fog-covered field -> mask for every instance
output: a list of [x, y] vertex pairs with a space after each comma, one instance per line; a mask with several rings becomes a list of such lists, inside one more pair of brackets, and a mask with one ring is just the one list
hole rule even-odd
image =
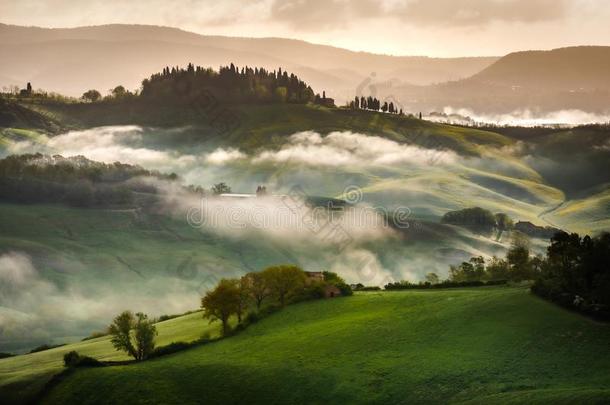
[[[339, 273], [349, 282], [379, 285], [398, 280], [420, 281], [431, 271], [445, 278], [449, 267], [475, 255], [502, 256], [509, 242], [508, 236], [477, 235], [463, 229], [438, 224], [441, 216], [450, 210], [476, 206], [507, 213], [515, 220], [528, 220], [542, 225], [554, 223], [548, 212], [565, 200], [564, 192], [548, 184], [528, 162], [531, 153], [519, 142], [508, 142], [503, 146], [475, 146], [476, 153], [464, 154], [448, 147], [426, 147], [348, 131], [334, 131], [324, 134], [304, 130], [284, 137], [276, 146], [245, 151], [230, 143], [200, 141], [187, 143], [178, 140], [207, 135], [192, 128], [159, 129], [130, 126], [110, 126], [68, 132], [52, 137], [37, 135], [11, 138], [2, 151], [3, 155], [39, 152], [52, 155], [83, 156], [96, 161], [128, 163], [180, 176], [176, 182], [155, 182], [160, 200], [146, 209], [80, 209], [56, 206], [32, 206], [9, 204], [0, 205], [0, 236], [3, 247], [0, 259], [0, 277], [2, 281], [0, 350], [23, 350], [45, 342], [65, 342], [104, 328], [114, 314], [124, 309], [142, 310], [154, 316], [198, 308], [200, 295], [222, 277], [234, 277], [276, 263], [297, 263], [307, 270], [331, 270]], [[260, 184], [268, 189], [267, 197], [206, 197], [186, 191], [179, 184], [208, 188], [221, 181], [229, 185], [233, 193], [252, 194]], [[349, 204], [331, 209], [307, 205], [306, 201], [320, 197], [342, 199]], [[544, 240], [531, 241], [535, 252], [544, 250]]]

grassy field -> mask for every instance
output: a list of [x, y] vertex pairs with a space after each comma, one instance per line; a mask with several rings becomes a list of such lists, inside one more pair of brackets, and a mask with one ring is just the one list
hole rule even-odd
[[44, 403], [251, 403], [396, 403], [400, 402], [537, 403], [607, 403], [610, 398], [610, 325], [597, 323], [538, 299], [523, 288], [498, 287], [454, 290], [362, 293], [350, 298], [311, 302], [294, 305], [255, 324], [235, 337], [136, 365], [80, 370], [51, 391]]
[[315, 105], [281, 104], [226, 104], [219, 107], [223, 112], [227, 112], [238, 118], [234, 119], [227, 132], [220, 131], [217, 127], [210, 127], [210, 121], [217, 117], [197, 112], [185, 112], [181, 109], [176, 110], [171, 107], [154, 107], [145, 105], [46, 103], [26, 106], [65, 124], [67, 128], [134, 124], [147, 126], [168, 127], [182, 127], [189, 124], [198, 127], [197, 136], [180, 137], [180, 141], [195, 144], [203, 142], [217, 142], [237, 144], [242, 148], [248, 150], [282, 144], [284, 137], [300, 131], [316, 131], [322, 133], [347, 130], [380, 136], [400, 142], [407, 141], [431, 148], [446, 147], [463, 153], [476, 154], [478, 145], [492, 145], [500, 147], [515, 143], [511, 139], [497, 133], [434, 123], [404, 116], [358, 110], [340, 109], [331, 109]]
[[[50, 377], [63, 369], [63, 355], [70, 351], [75, 350], [84, 355], [90, 356], [100, 360], [126, 360], [130, 358], [122, 352], [118, 352], [112, 347], [109, 337], [100, 337], [59, 347], [45, 351], [17, 356], [0, 360], [0, 397], [10, 402], [21, 402], [37, 392]], [[197, 312], [165, 321], [157, 324], [158, 336], [156, 342], [160, 346], [179, 341], [189, 342], [199, 339], [206, 333], [212, 338], [219, 335], [218, 325], [212, 324], [202, 318], [202, 312]]]
[[555, 210], [549, 213], [548, 217], [553, 222], [558, 224], [563, 227], [585, 234], [591, 232], [596, 233], [610, 230], [610, 189], [605, 188], [600, 191], [594, 192], [583, 198], [579, 198], [571, 200], [560, 206]]

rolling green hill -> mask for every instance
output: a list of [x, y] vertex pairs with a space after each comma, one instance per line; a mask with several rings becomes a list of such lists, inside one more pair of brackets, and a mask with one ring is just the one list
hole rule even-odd
[[[84, 355], [90, 356], [102, 361], [129, 360], [128, 356], [122, 352], [117, 352], [110, 343], [110, 338], [106, 336], [75, 343], [40, 352], [7, 358], [0, 362], [0, 397], [9, 402], [22, 402], [34, 395], [51, 377], [63, 369], [63, 355], [70, 351], [75, 350]], [[207, 333], [211, 338], [219, 335], [218, 327], [203, 320], [201, 312], [196, 312], [191, 314], [168, 320], [157, 324], [158, 336], [156, 342], [160, 346], [179, 341], [190, 342], [198, 339]]]
[[[420, 120], [411, 117], [365, 111], [322, 107], [317, 105], [283, 104], [242, 104], [222, 103], [208, 110], [205, 106], [191, 109], [179, 108], [169, 105], [150, 105], [145, 102], [125, 102], [83, 103], [65, 103], [49, 102], [33, 104], [25, 103], [26, 107], [60, 122], [67, 126], [84, 128], [108, 125], [138, 125], [170, 128], [174, 127], [195, 126], [194, 130], [168, 139], [159, 139], [169, 146], [184, 147], [201, 145], [203, 143], [237, 145], [247, 150], [281, 145], [289, 135], [302, 131], [316, 131], [324, 134], [334, 131], [351, 131], [380, 136], [399, 142], [413, 143], [430, 148], [447, 148], [467, 154], [476, 154], [478, 145], [501, 147], [514, 143], [511, 139], [493, 132], [457, 127]], [[214, 125], [224, 118], [230, 121], [221, 125]]]
[[329, 400], [351, 403], [443, 402], [460, 403], [606, 403], [610, 397], [610, 350], [607, 343], [610, 338], [610, 328], [559, 308], [530, 295], [527, 289], [504, 287], [437, 291], [361, 293], [351, 298], [311, 302], [294, 305], [253, 325], [235, 337], [136, 365], [79, 370], [49, 392], [43, 403], [201, 403], [323, 403]]
[[[0, 305], [0, 316], [6, 323], [0, 341], [2, 351], [21, 352], [44, 343], [56, 344], [74, 341], [106, 326], [115, 314], [125, 309], [142, 310], [154, 316], [170, 313], [181, 313], [197, 305], [200, 296], [222, 277], [234, 277], [278, 263], [296, 263], [308, 269], [324, 269], [338, 266], [348, 279], [355, 281], [363, 277], [370, 282], [384, 283], [383, 277], [423, 277], [425, 272], [435, 270], [443, 276], [450, 266], [477, 254], [504, 255], [505, 246], [495, 240], [470, 233], [457, 227], [424, 222], [402, 231], [398, 236], [372, 240], [354, 241], [348, 251], [337, 253], [332, 247], [316, 242], [318, 235], [295, 231], [294, 238], [276, 237], [263, 231], [235, 235], [223, 233], [213, 228], [200, 229], [189, 226], [181, 215], [174, 216], [137, 209], [74, 208], [57, 205], [34, 205], [0, 204], [0, 259], [16, 254], [27, 258], [26, 270], [32, 269], [28, 288], [36, 294], [36, 300], [25, 294], [7, 298], [6, 306]], [[23, 330], [18, 327], [22, 323], [33, 328]], [[39, 316], [41, 308], [45, 309], [45, 316]], [[302, 237], [309, 238], [309, 243], [304, 243]], [[46, 308], [47, 301], [54, 305]]]
[[[299, 184], [312, 193], [337, 197], [349, 184], [365, 190], [365, 201], [385, 207], [407, 204], [415, 215], [423, 219], [437, 220], [445, 211], [477, 205], [493, 210], [504, 211], [520, 219], [536, 221], [536, 215], [557, 205], [564, 200], [562, 191], [548, 185], [537, 171], [518, 157], [503, 151], [516, 145], [515, 139], [493, 132], [434, 123], [410, 117], [348, 109], [331, 109], [313, 105], [278, 104], [258, 105], [226, 105], [222, 107], [239, 118], [228, 132], [222, 132], [206, 123], [211, 118], [203, 114], [187, 114], [171, 110], [149, 111], [137, 104], [127, 109], [122, 103], [76, 104], [50, 103], [31, 107], [70, 125], [83, 128], [99, 125], [133, 124], [148, 125], [193, 125], [179, 130], [174, 128], [156, 129], [144, 128], [142, 139], [137, 146], [151, 150], [175, 153], [176, 160], [182, 155], [206, 154], [217, 148], [237, 148], [252, 158], [262, 152], [274, 153], [291, 143], [293, 134], [304, 132], [314, 132], [324, 135], [337, 131], [380, 137], [401, 145], [413, 145], [438, 154], [448, 151], [456, 154], [459, 159], [449, 166], [414, 165], [389, 163], [363, 169], [354, 165], [304, 167], [300, 162], [226, 164], [219, 176], [237, 189], [253, 190], [257, 183], [273, 183], [278, 191], [286, 191], [295, 184]], [[187, 176], [188, 181], [201, 185], [202, 176], [190, 177], [178, 163], [171, 169]], [[358, 148], [358, 144], [354, 143], [343, 148]]]
[[[296, 184], [312, 195], [347, 199], [346, 190], [352, 185], [360, 188], [363, 207], [376, 207], [389, 212], [398, 207], [408, 208], [408, 228], [383, 233], [362, 226], [349, 229], [348, 236], [353, 238], [347, 249], [337, 251], [332, 236], [308, 233], [307, 229], [248, 229], [241, 233], [223, 226], [195, 228], [186, 223], [186, 207], [151, 203], [129, 206], [82, 208], [45, 204], [0, 204], [0, 261], [8, 269], [21, 265], [30, 275], [28, 289], [14, 288], [24, 292], [0, 301], [0, 318], [6, 324], [0, 337], [0, 351], [21, 353], [41, 344], [71, 343], [108, 324], [112, 317], [124, 309], [141, 310], [153, 316], [183, 312], [196, 306], [201, 294], [222, 277], [234, 277], [278, 263], [295, 263], [307, 270], [333, 270], [343, 275], [347, 281], [381, 285], [395, 280], [421, 281], [429, 271], [445, 278], [449, 267], [473, 256], [504, 256], [509, 240], [506, 233], [501, 240], [438, 222], [447, 211], [477, 206], [539, 225], [548, 224], [583, 233], [608, 230], [606, 178], [608, 131], [605, 127], [547, 131], [531, 139], [476, 129], [437, 124], [405, 116], [307, 105], [231, 105], [239, 117], [238, 125], [224, 134], [206, 123], [207, 118], [179, 115], [166, 122], [171, 110], [156, 114], [122, 108], [120, 103], [85, 104], [44, 103], [27, 106], [48, 119], [75, 130], [57, 135], [41, 128], [5, 128], [0, 143], [0, 154], [42, 151], [47, 154], [82, 155], [109, 163], [119, 160], [166, 173], [176, 172], [185, 183], [207, 187], [224, 180], [237, 192], [252, 192], [263, 183], [275, 194], [289, 193]], [[224, 157], [238, 149], [236, 159], [210, 163], [207, 158], [219, 150]], [[579, 194], [581, 177], [600, 187]], [[546, 249], [547, 240], [532, 240], [533, 251], [538, 254]], [[149, 195], [141, 192], [134, 201], [150, 201]], [[148, 127], [155, 122], [174, 126]], [[569, 151], [579, 159], [573, 165]], [[586, 160], [598, 163], [581, 166]], [[99, 128], [91, 125], [114, 125]]]

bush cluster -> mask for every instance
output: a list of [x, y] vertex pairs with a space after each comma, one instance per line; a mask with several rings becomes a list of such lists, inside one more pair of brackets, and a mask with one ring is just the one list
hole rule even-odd
[[80, 355], [77, 351], [70, 351], [64, 355], [64, 366], [69, 368], [78, 367], [100, 367], [105, 366], [105, 364], [91, 357], [85, 356]]

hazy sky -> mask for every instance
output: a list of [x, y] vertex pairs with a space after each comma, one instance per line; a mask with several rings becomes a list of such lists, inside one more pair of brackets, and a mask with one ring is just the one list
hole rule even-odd
[[511, 51], [529, 49], [546, 49], [564, 46], [589, 44], [610, 45], [610, 1], [606, 0], [320, 0], [179, 0], [0, 0], [0, 23], [54, 27], [65, 27], [114, 23], [135, 23], [173, 26], [203, 34], [258, 37], [269, 36], [295, 38], [352, 49], [391, 54], [441, 56], [501, 55]]

